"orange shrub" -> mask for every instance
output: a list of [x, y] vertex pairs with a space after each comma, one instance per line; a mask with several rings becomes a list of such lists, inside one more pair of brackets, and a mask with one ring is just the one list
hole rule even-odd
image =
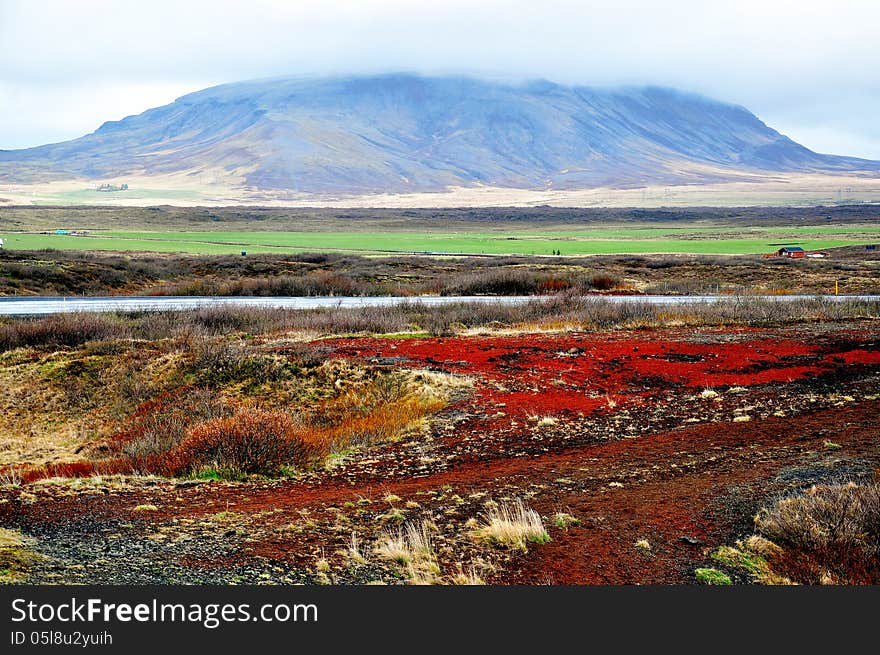
[[546, 278], [538, 284], [538, 291], [542, 293], [554, 293], [568, 289], [572, 286], [569, 280], [558, 278]]
[[609, 275], [601, 275], [594, 275], [590, 280], [590, 284], [594, 289], [601, 290], [612, 290], [620, 283], [616, 278]]
[[203, 468], [213, 467], [219, 470], [240, 473], [277, 474], [283, 465], [306, 466], [323, 454], [319, 446], [305, 440], [301, 428], [287, 414], [277, 411], [243, 410], [233, 416], [217, 418], [203, 422], [191, 428], [178, 447], [169, 452], [167, 458], [169, 466], [177, 474], [191, 473]]
[[185, 386], [162, 394], [141, 404], [128, 420], [124, 428], [104, 441], [90, 446], [89, 453], [93, 458], [115, 456], [129, 460], [134, 470], [142, 470], [146, 472], [164, 474], [164, 456], [181, 442], [191, 427], [198, 422], [229, 415], [232, 411], [211, 392], [202, 388]]

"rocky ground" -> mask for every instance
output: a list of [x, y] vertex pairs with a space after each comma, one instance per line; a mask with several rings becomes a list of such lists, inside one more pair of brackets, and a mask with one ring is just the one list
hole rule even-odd
[[[33, 539], [31, 549], [38, 557], [18, 580], [39, 583], [319, 583], [486, 582], [492, 584], [546, 584], [691, 583], [717, 547], [752, 533], [754, 515], [763, 504], [816, 483], [870, 480], [880, 469], [880, 334], [871, 322], [778, 328], [635, 331], [594, 334], [487, 334], [446, 338], [353, 338], [320, 341], [330, 357], [382, 368], [440, 372], [471, 380], [427, 426], [395, 442], [339, 453], [320, 469], [277, 480], [258, 478], [237, 482], [113, 476], [6, 484], [0, 491], [0, 524]], [[521, 500], [541, 516], [550, 541], [512, 545], [487, 540], [480, 530], [494, 509]], [[431, 541], [428, 551], [395, 558], [385, 545], [416, 525]]]

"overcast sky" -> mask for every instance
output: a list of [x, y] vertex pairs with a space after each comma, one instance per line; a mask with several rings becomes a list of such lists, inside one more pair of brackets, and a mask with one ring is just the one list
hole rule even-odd
[[406, 71], [549, 79], [562, 83], [604, 85], [649, 83], [677, 87], [745, 105], [771, 126], [817, 151], [880, 159], [880, 0], [738, 0], [734, 1], [646, 0], [248, 0], [243, 2], [171, 0], [0, 0], [0, 149], [18, 148], [73, 138], [92, 131], [105, 122], [170, 102], [180, 95], [218, 83], [279, 75]]

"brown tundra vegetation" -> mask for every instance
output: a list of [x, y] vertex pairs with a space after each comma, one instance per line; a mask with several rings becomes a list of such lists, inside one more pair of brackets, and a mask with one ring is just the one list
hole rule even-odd
[[7, 581], [68, 583], [551, 584], [667, 583], [752, 584], [877, 584], [880, 351], [877, 303], [806, 300], [779, 304], [750, 299], [667, 307], [564, 295], [515, 307], [496, 304], [295, 312], [219, 308], [182, 313], [111, 315], [75, 314], [0, 323], [0, 570]]

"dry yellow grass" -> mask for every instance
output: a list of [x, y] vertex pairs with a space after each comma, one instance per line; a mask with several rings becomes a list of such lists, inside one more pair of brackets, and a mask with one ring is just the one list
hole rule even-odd
[[451, 581], [453, 585], [462, 586], [478, 586], [485, 585], [486, 583], [477, 570], [475, 566], [472, 565], [466, 569], [460, 566], [455, 574], [452, 576]]
[[375, 551], [377, 555], [384, 559], [404, 565], [408, 565], [419, 561], [435, 559], [430, 531], [424, 522], [420, 523], [409, 523], [401, 528], [384, 532], [377, 545]]
[[[311, 369], [284, 368], [287, 363], [258, 342], [238, 345], [239, 339], [215, 338], [199, 334], [154, 341], [123, 340], [108, 342], [98, 341], [52, 351], [25, 347], [0, 353], [0, 471], [7, 471], [0, 484], [16, 484], [19, 471], [7, 467], [24, 465], [33, 469], [92, 460], [98, 462], [120, 456], [114, 436], [134, 429], [138, 408], [187, 389], [203, 390], [229, 413], [248, 407], [284, 407], [300, 414], [310, 423], [309, 436], [316, 444], [335, 450], [397, 439], [408, 434], [416, 434], [427, 425], [428, 416], [444, 407], [450, 398], [470, 387], [468, 379], [426, 371], [413, 371], [391, 374], [343, 360], [330, 359]], [[281, 374], [257, 379], [223, 378], [226, 364], [239, 362], [268, 362]], [[232, 354], [213, 366], [196, 366], [201, 351], [216, 352], [229, 345]], [[160, 400], [159, 405], [173, 407], [172, 401]], [[212, 376], [207, 383], [197, 376]], [[150, 472], [137, 464], [137, 472]], [[113, 467], [104, 472], [119, 472]]]
[[[273, 207], [404, 208], [497, 207], [517, 206], [626, 207], [777, 206], [833, 204], [839, 202], [880, 202], [880, 181], [875, 177], [810, 173], [776, 173], [765, 175], [744, 172], [731, 182], [700, 185], [657, 185], [628, 189], [604, 187], [577, 190], [521, 189], [484, 186], [451, 187], [444, 191], [402, 194], [328, 195], [245, 189], [242, 180], [223, 171], [200, 171], [197, 177], [185, 171], [173, 174], [126, 177], [132, 190], [148, 191], [146, 196], [96, 193], [87, 200], [91, 205], [152, 206], [164, 204], [180, 206], [207, 206], [254, 205]], [[28, 185], [0, 185], [1, 203], [25, 205], [70, 203], [68, 194], [94, 188], [95, 180], [80, 179]], [[698, 173], [731, 175], [730, 171], [682, 161], [681, 168]]]
[[395, 440], [408, 433], [415, 432], [425, 427], [427, 417], [442, 409], [454, 395], [470, 387], [472, 382], [466, 378], [426, 371], [408, 371], [397, 374], [393, 377], [353, 384], [340, 395], [326, 402], [318, 408], [317, 412], [329, 425], [312, 428], [307, 437], [312, 443], [325, 445], [331, 451], [342, 451], [352, 446], [366, 446]]
[[511, 503], [504, 503], [494, 506], [489, 506], [486, 511], [483, 522], [471, 533], [475, 538], [488, 541], [495, 544], [525, 549], [528, 543], [547, 543], [550, 538], [538, 513], [526, 506], [522, 500], [517, 500]]
[[162, 353], [150, 348], [134, 345], [123, 353], [107, 354], [94, 354], [84, 350], [43, 353], [22, 349], [0, 354], [0, 467], [11, 464], [41, 464], [70, 462], [83, 459], [76, 451], [85, 443], [113, 427], [119, 416], [134, 408], [125, 402], [135, 402], [138, 394], [152, 388], [161, 389], [178, 370], [183, 356], [180, 352]]
[[18, 531], [0, 527], [0, 584], [18, 582], [29, 568], [40, 556], [30, 549], [37, 542]]
[[399, 529], [384, 531], [374, 550], [379, 557], [394, 564], [405, 576], [409, 584], [418, 585], [437, 584], [441, 582], [440, 576], [441, 572], [433, 546], [431, 533], [433, 526], [423, 521], [419, 523], [408, 523]]

